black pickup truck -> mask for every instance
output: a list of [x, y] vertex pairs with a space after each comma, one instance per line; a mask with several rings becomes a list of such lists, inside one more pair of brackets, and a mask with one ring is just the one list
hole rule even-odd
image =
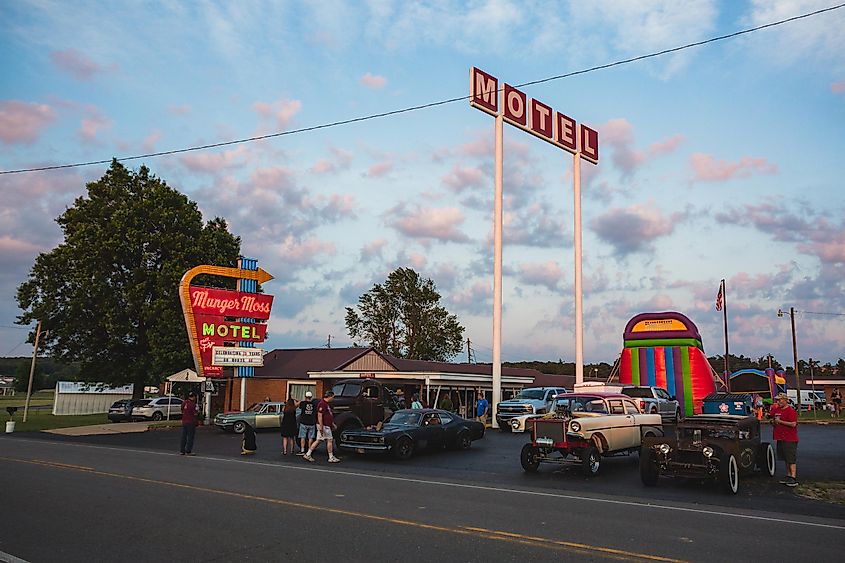
[[341, 380], [335, 383], [332, 388], [334, 398], [331, 404], [339, 434], [346, 430], [370, 426], [383, 421], [399, 408], [395, 397], [391, 391], [380, 382], [372, 379], [357, 378]]

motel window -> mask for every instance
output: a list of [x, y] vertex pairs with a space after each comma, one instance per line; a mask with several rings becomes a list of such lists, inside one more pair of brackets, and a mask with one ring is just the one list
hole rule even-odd
[[311, 391], [313, 397], [316, 397], [316, 384], [310, 383], [296, 383], [290, 382], [288, 389], [288, 397], [292, 398], [298, 401], [304, 400], [306, 391]]

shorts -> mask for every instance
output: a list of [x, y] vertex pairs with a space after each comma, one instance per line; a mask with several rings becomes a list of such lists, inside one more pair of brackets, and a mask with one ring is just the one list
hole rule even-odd
[[303, 439], [314, 439], [316, 436], [316, 425], [312, 425], [300, 424], [298, 434], [298, 438]]
[[324, 425], [322, 435], [318, 429], [316, 439], [317, 441], [328, 440], [332, 440], [333, 438], [331, 427]]
[[796, 464], [797, 458], [797, 450], [798, 442], [784, 441], [781, 440], [777, 442], [777, 450], [778, 458], [790, 465]]

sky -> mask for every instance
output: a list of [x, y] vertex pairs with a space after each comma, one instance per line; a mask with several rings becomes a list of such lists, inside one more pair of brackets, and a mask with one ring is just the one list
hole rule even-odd
[[[0, 171], [127, 157], [305, 128], [469, 95], [469, 69], [474, 66], [514, 86], [720, 36], [835, 5], [837, 0], [551, 2], [535, 1], [106, 2], [22, 0], [0, 4]], [[792, 365], [790, 322], [776, 313], [794, 306], [799, 357], [834, 362], [845, 353], [845, 17], [845, 8], [746, 35], [642, 61], [524, 87], [525, 93], [599, 131], [600, 164], [582, 164], [584, 352], [586, 362], [616, 361], [626, 321], [639, 312], [680, 311], [698, 325], [707, 355], [724, 354], [723, 316], [713, 307], [721, 278], [726, 280], [731, 353], [757, 358], [770, 353], [782, 364]], [[461, 100], [420, 110], [221, 148], [127, 161], [132, 169], [143, 165], [197, 203], [206, 220], [222, 215], [242, 241], [242, 252], [276, 277], [264, 289], [275, 296], [265, 349], [351, 345], [344, 324], [345, 309], [397, 267], [410, 267], [435, 282], [444, 306], [459, 317], [478, 362], [492, 361], [494, 119]], [[504, 126], [503, 361], [575, 359], [572, 156], [515, 127]], [[25, 280], [36, 256], [62, 242], [56, 219], [108, 166], [99, 165], [0, 176], [0, 356], [29, 356], [26, 330], [16, 326], [15, 288]]]

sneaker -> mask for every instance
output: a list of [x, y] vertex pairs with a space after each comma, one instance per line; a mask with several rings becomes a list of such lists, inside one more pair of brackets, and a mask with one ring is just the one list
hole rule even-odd
[[186, 453], [184, 452], [180, 452], [180, 455], [186, 455]]
[[339, 458], [335, 457], [331, 457], [328, 461], [330, 463], [339, 463], [341, 460]]
[[306, 453], [307, 454], [303, 454], [303, 459], [310, 462], [314, 462], [314, 458]]
[[295, 454], [297, 456], [304, 456], [307, 454], [303, 451], [300, 451]]
[[787, 476], [785, 477], [778, 482], [781, 484], [786, 485], [790, 482], [791, 478], [792, 477]]
[[799, 483], [796, 478], [792, 477], [789, 482], [786, 483], [786, 486], [791, 487], [796, 487], [800, 484]]
[[191, 456], [196, 456], [196, 454], [192, 452], [186, 452], [186, 454], [184, 455]]

